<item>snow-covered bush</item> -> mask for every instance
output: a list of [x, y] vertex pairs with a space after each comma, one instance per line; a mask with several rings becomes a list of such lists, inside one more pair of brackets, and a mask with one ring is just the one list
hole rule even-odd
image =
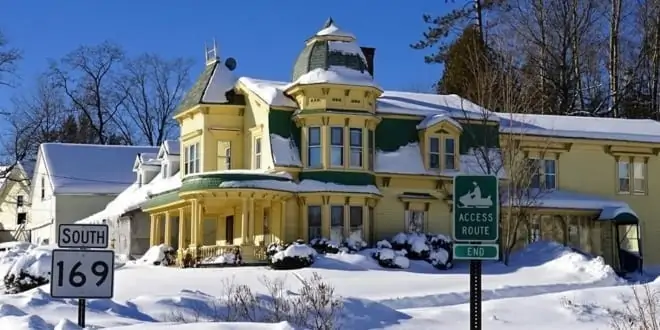
[[340, 245], [334, 241], [324, 238], [313, 238], [309, 243], [310, 246], [315, 249], [317, 253], [322, 254], [329, 253], [334, 254], [339, 252]]
[[169, 266], [174, 264], [176, 260], [176, 252], [173, 248], [168, 245], [162, 244], [156, 246], [152, 246], [138, 261], [140, 263], [154, 265], [158, 265]]
[[311, 266], [316, 258], [317, 251], [306, 244], [298, 242], [295, 242], [290, 244], [284, 244], [274, 243], [268, 246], [266, 254], [267, 255], [269, 264], [271, 268], [279, 270], [286, 270], [297, 269]]
[[404, 251], [407, 258], [411, 260], [424, 260], [430, 263], [435, 267], [442, 270], [449, 269], [453, 266], [452, 261], [452, 240], [447, 236], [439, 234], [403, 233], [398, 233], [389, 241], [384, 240], [376, 243], [377, 251], [374, 256], [377, 260], [381, 260], [376, 255], [380, 256], [379, 251], [383, 250]]
[[13, 262], [7, 273], [3, 279], [6, 293], [19, 293], [48, 283], [50, 278], [52, 251], [56, 246], [42, 245], [37, 247], [31, 246], [26, 251], [22, 251]]
[[229, 265], [242, 265], [243, 261], [241, 253], [240, 248], [236, 247], [230, 252], [219, 253], [218, 255], [207, 258], [202, 263], [214, 264]]
[[406, 256], [407, 251], [403, 250], [399, 250], [395, 251], [390, 248], [380, 248], [372, 254], [372, 257], [378, 261], [379, 265], [385, 268], [396, 268], [405, 269], [409, 268], [409, 260]]

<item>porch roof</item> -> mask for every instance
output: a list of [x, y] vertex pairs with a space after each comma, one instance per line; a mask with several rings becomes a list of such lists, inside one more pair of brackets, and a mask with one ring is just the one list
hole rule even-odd
[[[600, 211], [598, 220], [603, 221], [614, 221], [618, 223], [633, 224], [638, 222], [638, 217], [626, 202], [606, 198], [596, 195], [581, 193], [565, 190], [537, 191], [535, 190], [530, 193], [532, 197], [519, 201], [520, 204], [534, 208], [561, 209], [587, 210]], [[508, 207], [508, 199], [503, 197], [504, 205]]]

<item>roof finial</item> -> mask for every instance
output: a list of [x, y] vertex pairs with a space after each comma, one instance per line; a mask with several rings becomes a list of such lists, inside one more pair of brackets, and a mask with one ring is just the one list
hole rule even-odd
[[210, 48], [209, 49], [205, 42], [205, 57], [206, 65], [209, 65], [214, 63], [219, 60], [215, 38], [214, 38], [212, 43], [212, 47]]
[[326, 21], [323, 27], [323, 28], [327, 28], [331, 26], [332, 25], [334, 25], [334, 21], [333, 21], [332, 17], [329, 17]]

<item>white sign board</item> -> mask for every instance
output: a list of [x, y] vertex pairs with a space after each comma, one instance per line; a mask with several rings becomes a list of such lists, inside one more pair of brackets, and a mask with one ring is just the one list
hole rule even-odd
[[58, 227], [58, 234], [57, 239], [59, 248], [98, 248], [103, 249], [108, 247], [109, 235], [108, 226], [104, 224], [60, 224]]
[[112, 298], [114, 289], [114, 251], [110, 250], [78, 250], [56, 249], [52, 251], [52, 265], [50, 282], [51, 286], [50, 293], [53, 298], [107, 299]]

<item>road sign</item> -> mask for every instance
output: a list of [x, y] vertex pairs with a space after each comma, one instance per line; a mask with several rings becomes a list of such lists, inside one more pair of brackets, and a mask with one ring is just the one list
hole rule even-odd
[[50, 282], [51, 286], [50, 293], [53, 298], [105, 299], [112, 298], [114, 289], [114, 251], [110, 250], [79, 250], [55, 249], [52, 253], [52, 265]]
[[108, 226], [104, 224], [60, 224], [58, 227], [58, 247], [63, 248], [107, 248], [109, 237]]
[[453, 245], [453, 258], [460, 260], [499, 260], [499, 244], [466, 244], [458, 243]]
[[453, 236], [456, 241], [483, 242], [492, 242], [498, 240], [499, 236], [499, 199], [498, 182], [497, 177], [490, 175], [458, 175], [454, 177], [453, 186]]

